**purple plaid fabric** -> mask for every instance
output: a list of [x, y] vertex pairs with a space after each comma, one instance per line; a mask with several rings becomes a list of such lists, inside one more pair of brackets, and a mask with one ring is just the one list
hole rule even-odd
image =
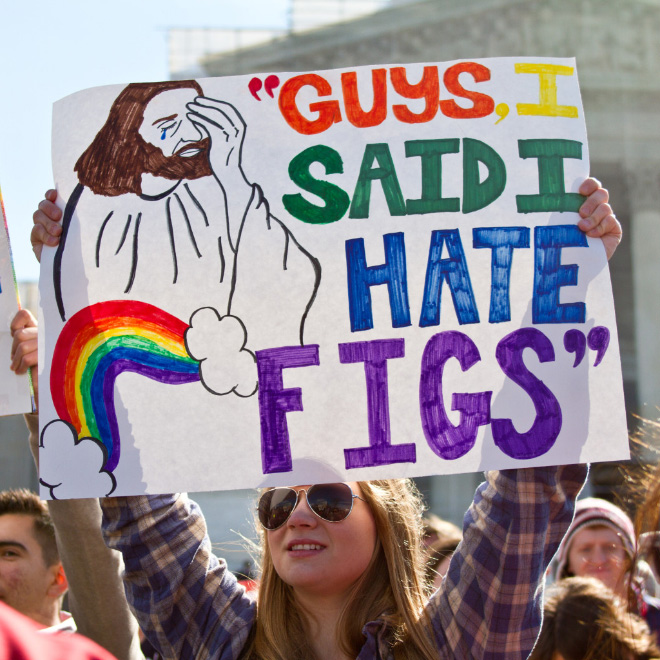
[[[573, 516], [574, 502], [587, 476], [586, 465], [509, 470], [486, 473], [487, 481], [479, 487], [464, 520], [464, 539], [457, 549], [442, 587], [431, 598], [427, 606], [435, 634], [439, 658], [455, 659], [524, 660], [532, 649], [541, 625], [543, 575]], [[213, 556], [204, 520], [198, 506], [184, 495], [109, 498], [103, 501], [105, 542], [123, 554], [126, 569], [125, 580], [128, 599], [142, 629], [166, 658], [204, 658], [238, 660], [256, 616], [256, 605], [227, 569], [224, 561]], [[377, 621], [364, 625], [365, 643], [357, 660], [392, 660], [385, 623]]]

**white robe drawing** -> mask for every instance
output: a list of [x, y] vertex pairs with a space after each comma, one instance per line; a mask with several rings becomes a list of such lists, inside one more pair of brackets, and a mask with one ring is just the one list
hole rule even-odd
[[[108, 299], [147, 301], [187, 322], [194, 311], [202, 307], [214, 307], [221, 315], [230, 314], [241, 319], [248, 332], [248, 346], [251, 350], [304, 343], [304, 324], [320, 281], [320, 264], [296, 240], [290, 230], [269, 212], [268, 203], [258, 185], [253, 185], [251, 199], [242, 218], [227, 219], [222, 192], [213, 176], [193, 181], [183, 181], [158, 198], [130, 195], [122, 196], [121, 211], [116, 198], [98, 196], [84, 188], [71, 215], [62, 251], [60, 280], [62, 306], [67, 319], [83, 307]], [[79, 245], [95, 246], [83, 253]], [[58, 277], [55, 271], [55, 290], [58, 291]]]

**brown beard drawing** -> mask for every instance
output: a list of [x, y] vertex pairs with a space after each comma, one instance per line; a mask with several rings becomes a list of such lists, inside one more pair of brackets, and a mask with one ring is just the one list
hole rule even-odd
[[[145, 172], [160, 177], [172, 180], [192, 180], [212, 175], [212, 171], [208, 159], [208, 152], [210, 144], [209, 137], [197, 142], [187, 143], [177, 152], [171, 156], [165, 156], [160, 149], [144, 140], [142, 146], [145, 152], [144, 167]], [[201, 149], [198, 154], [188, 157], [177, 154], [190, 149]]]

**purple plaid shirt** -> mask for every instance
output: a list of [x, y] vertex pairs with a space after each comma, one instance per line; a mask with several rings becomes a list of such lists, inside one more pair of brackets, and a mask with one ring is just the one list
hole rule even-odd
[[[439, 658], [455, 659], [524, 660], [530, 652], [540, 629], [544, 573], [572, 519], [575, 500], [588, 474], [586, 466], [564, 466], [520, 469], [486, 473], [487, 481], [479, 487], [464, 520], [464, 537], [455, 554], [441, 588], [430, 598], [427, 607], [433, 626]], [[205, 658], [237, 660], [240, 656], [256, 617], [256, 604], [227, 569], [225, 561], [213, 555], [200, 508], [185, 496], [168, 495], [107, 498], [102, 500], [104, 533], [109, 546], [122, 552], [125, 564], [125, 581], [128, 599], [142, 629], [166, 658]], [[379, 620], [364, 625], [365, 642], [357, 660], [392, 660], [386, 624]]]

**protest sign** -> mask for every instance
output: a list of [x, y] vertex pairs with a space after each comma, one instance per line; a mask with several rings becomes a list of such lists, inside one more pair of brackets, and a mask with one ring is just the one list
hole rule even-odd
[[44, 250], [40, 288], [45, 328], [41, 420], [41, 481], [44, 495], [57, 498], [372, 479], [623, 458], [628, 456], [619, 353], [609, 274], [602, 242], [586, 238], [576, 227], [582, 197], [576, 191], [589, 170], [588, 145], [574, 60], [503, 58], [467, 62], [429, 63], [103, 87], [73, 94], [54, 105], [53, 159], [64, 230], [58, 250]]
[[4, 372], [0, 380], [0, 416], [32, 412], [31, 390], [28, 374], [18, 375], [10, 371], [9, 367], [12, 343], [12, 338], [10, 330], [11, 321], [19, 310], [19, 301], [10, 246], [8, 230], [2, 197], [0, 192], [0, 212], [2, 216], [0, 224], [0, 356], [4, 361]]

